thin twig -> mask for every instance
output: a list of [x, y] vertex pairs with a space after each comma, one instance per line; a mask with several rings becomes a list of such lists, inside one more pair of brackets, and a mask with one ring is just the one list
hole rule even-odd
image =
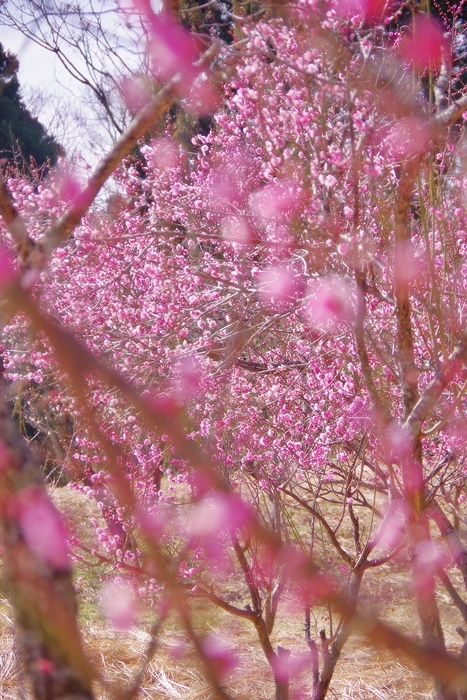
[[[60, 217], [56, 224], [46, 232], [44, 244], [48, 255], [66, 239], [80, 222], [104, 185], [114, 171], [131, 152], [137, 143], [177, 99], [177, 95], [183, 76], [178, 73], [149, 101], [117, 141], [111, 151], [103, 158], [90, 178], [87, 185], [77, 198], [76, 202]], [[218, 54], [221, 46], [220, 42], [214, 42], [194, 65], [198, 68], [208, 66]]]

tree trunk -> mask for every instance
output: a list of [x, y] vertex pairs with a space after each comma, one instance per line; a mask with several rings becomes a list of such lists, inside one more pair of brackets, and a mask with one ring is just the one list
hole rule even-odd
[[[326, 644], [324, 629], [320, 634], [323, 660], [323, 667], [318, 682], [314, 678], [314, 687], [312, 700], [324, 700], [328, 692], [333, 675], [344, 646], [352, 632], [352, 617], [356, 608], [360, 589], [364, 571], [364, 563], [365, 559], [363, 554], [361, 560], [356, 566], [353, 572], [348, 595], [348, 602], [349, 608], [343, 619], [341, 628], [340, 629], [331, 645]], [[316, 666], [316, 659], [312, 659], [312, 663]]]
[[[77, 609], [71, 568], [68, 562], [65, 539], [60, 539], [60, 517], [49, 497], [41, 478], [39, 466], [11, 420], [6, 402], [0, 404], [0, 524], [3, 543], [4, 579], [14, 611], [18, 647], [25, 676], [35, 700], [93, 700], [92, 672], [83, 652], [76, 617]], [[46, 522], [43, 541], [37, 540], [37, 534]]]
[[275, 670], [275, 685], [276, 689], [275, 696], [275, 700], [289, 700], [289, 687], [290, 681], [288, 665], [289, 659], [291, 654], [290, 650], [284, 648], [278, 645], [277, 650], [277, 660], [279, 668]]
[[[420, 434], [421, 425], [413, 425], [411, 434], [406, 437], [411, 441], [408, 452], [401, 461], [404, 495], [405, 500], [410, 510], [409, 525], [410, 548], [413, 559], [412, 576], [423, 641], [430, 649], [445, 651], [445, 644], [436, 597], [434, 576], [432, 572], [424, 570], [420, 548], [430, 541], [430, 535], [426, 510], [422, 446]], [[404, 162], [401, 167], [395, 211], [394, 231], [395, 245], [395, 290], [397, 321], [397, 351], [400, 369], [405, 420], [410, 416], [419, 398], [419, 374], [415, 360], [410, 289], [402, 274], [405, 263], [405, 247], [410, 241], [410, 206], [412, 201], [416, 180], [424, 157], [420, 154]], [[452, 700], [456, 697], [442, 681], [435, 680], [435, 697], [439, 700]]]

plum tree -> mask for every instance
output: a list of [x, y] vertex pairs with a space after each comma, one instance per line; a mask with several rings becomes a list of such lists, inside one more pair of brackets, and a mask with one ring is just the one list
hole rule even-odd
[[[234, 656], [195, 630], [190, 605], [200, 597], [252, 625], [271, 670], [277, 700], [285, 700], [298, 681], [300, 663], [274, 641], [274, 623], [285, 597], [305, 619], [307, 690], [315, 700], [325, 698], [345, 643], [357, 628], [373, 642], [407, 654], [434, 677], [437, 698], [464, 697], [467, 553], [459, 531], [465, 519], [465, 404], [467, 340], [465, 333], [465, 252], [467, 221], [464, 198], [463, 123], [467, 103], [451, 65], [452, 47], [461, 28], [419, 9], [399, 32], [397, 22], [407, 5], [362, 2], [324, 3], [299, 1], [252, 22], [239, 10], [236, 15], [243, 36], [229, 45], [214, 43], [202, 57], [197, 42], [167, 14], [155, 14], [147, 3], [135, 3], [149, 26], [148, 63], [157, 81], [167, 84], [155, 97], [129, 93], [143, 108], [83, 189], [63, 166], [38, 186], [10, 177], [0, 199], [4, 221], [3, 287], [7, 320], [3, 334], [5, 377], [17, 390], [27, 418], [60, 443], [60, 462], [75, 485], [97, 500], [106, 524], [96, 530], [107, 562], [127, 581], [135, 581], [164, 615], [175, 609], [217, 696], [228, 697], [224, 681]], [[396, 560], [407, 568], [421, 629], [420, 642], [405, 636], [362, 609], [361, 586]], [[140, 137], [176, 100], [197, 115], [212, 113], [211, 129], [193, 137], [193, 149], [181, 148], [171, 126], [140, 148], [140, 162], [124, 160]], [[21, 482], [16, 497], [24, 506], [2, 517], [16, 519], [20, 539], [38, 560], [46, 556], [29, 529], [29, 507], [49, 514], [44, 488], [28, 501], [31, 485]], [[459, 644], [448, 653], [439, 605], [440, 584], [459, 613]], [[120, 193], [105, 210], [91, 207], [102, 184], [116, 167]], [[63, 565], [59, 520], [46, 516], [44, 536], [54, 533], [58, 555], [48, 565]], [[311, 613], [325, 602], [333, 612], [321, 630], [312, 628]], [[125, 591], [117, 614], [131, 617], [131, 599]], [[6, 251], [14, 241], [21, 265], [15, 268]], [[236, 581], [239, 604], [229, 597], [230, 582]], [[45, 658], [58, 662], [46, 645]]]

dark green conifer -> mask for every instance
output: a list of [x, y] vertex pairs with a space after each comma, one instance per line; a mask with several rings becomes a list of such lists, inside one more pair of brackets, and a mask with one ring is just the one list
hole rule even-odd
[[63, 150], [53, 137], [48, 134], [44, 126], [31, 114], [22, 101], [18, 76], [19, 62], [16, 56], [7, 50], [0, 43], [0, 158], [10, 161], [23, 161], [29, 164], [32, 159], [38, 168], [48, 163], [53, 165]]

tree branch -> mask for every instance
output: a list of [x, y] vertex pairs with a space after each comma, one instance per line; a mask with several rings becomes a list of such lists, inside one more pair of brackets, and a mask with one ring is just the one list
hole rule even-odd
[[[118, 140], [112, 149], [96, 168], [87, 185], [78, 197], [76, 202], [61, 216], [57, 223], [46, 232], [44, 244], [47, 253], [49, 254], [69, 236], [73, 230], [81, 221], [83, 217], [96, 198], [103, 186], [124, 158], [128, 156], [139, 140], [167, 110], [177, 98], [177, 90], [180, 85], [182, 76], [177, 74], [151, 99]], [[214, 42], [195, 64], [196, 67], [208, 66], [220, 50], [220, 42]]]
[[442, 365], [432, 380], [425, 389], [422, 395], [412, 409], [405, 421], [404, 426], [409, 428], [414, 437], [420, 433], [421, 426], [428, 417], [439, 398], [444, 390], [454, 378], [462, 366], [467, 364], [467, 334], [462, 337], [458, 346], [450, 356], [445, 364]]

